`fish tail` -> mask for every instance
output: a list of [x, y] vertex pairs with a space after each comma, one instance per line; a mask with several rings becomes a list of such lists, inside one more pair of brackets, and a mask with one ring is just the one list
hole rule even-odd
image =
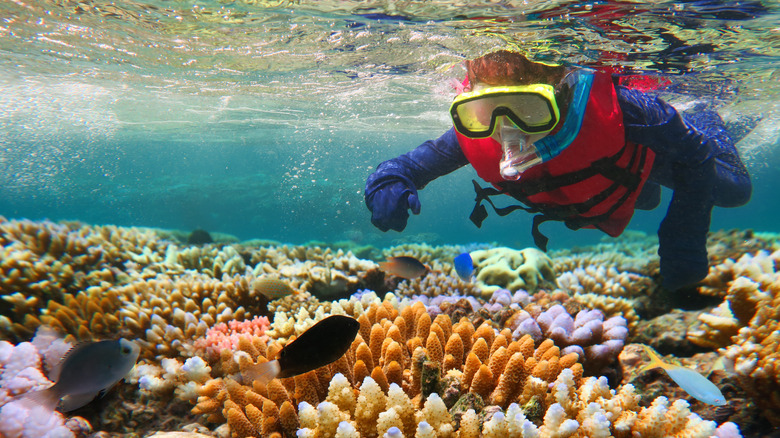
[[640, 373], [656, 368], [666, 368], [667, 364], [658, 356], [652, 348], [648, 346], [643, 344], [642, 346], [650, 358], [650, 362], [641, 368]]
[[280, 365], [278, 360], [273, 360], [271, 361], [262, 363], [254, 364], [241, 371], [242, 379], [244, 384], [250, 384], [254, 381], [258, 381], [265, 385], [279, 374], [281, 370]]
[[55, 385], [45, 389], [28, 392], [17, 397], [15, 400], [17, 400], [25, 406], [29, 408], [37, 406], [41, 406], [50, 411], [54, 411], [59, 403], [60, 399], [59, 392]]

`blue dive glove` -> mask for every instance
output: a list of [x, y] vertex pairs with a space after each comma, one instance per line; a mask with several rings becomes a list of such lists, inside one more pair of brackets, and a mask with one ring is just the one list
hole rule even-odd
[[407, 153], [379, 164], [376, 170], [367, 179], [365, 189], [365, 202], [372, 214], [372, 223], [382, 231], [394, 230], [401, 231], [405, 228], [409, 216], [408, 209], [419, 215], [421, 206], [418, 197], [417, 190], [423, 188], [432, 180], [465, 165], [468, 161], [462, 151], [456, 137], [454, 129], [450, 129], [437, 139], [429, 140]]
[[419, 201], [416, 188], [400, 179], [392, 182], [386, 182], [371, 188], [367, 186], [365, 201], [367, 206], [372, 213], [371, 223], [382, 231], [394, 230], [401, 231], [405, 228], [409, 215], [408, 211], [410, 208], [415, 215], [420, 213], [421, 205]]

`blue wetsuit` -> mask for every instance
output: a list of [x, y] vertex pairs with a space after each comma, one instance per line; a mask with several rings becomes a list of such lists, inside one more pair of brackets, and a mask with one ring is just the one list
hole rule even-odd
[[[666, 215], [658, 229], [662, 281], [666, 288], [675, 289], [701, 281], [708, 272], [706, 241], [713, 206], [732, 207], [743, 205], [750, 199], [752, 188], [749, 176], [719, 115], [713, 111], [702, 111], [683, 117], [671, 106], [655, 96], [617, 85], [618, 102], [623, 112], [626, 140], [649, 147], [656, 155], [651, 174], [636, 204], [638, 209], [653, 209], [660, 203], [660, 184], [673, 189], [673, 196]], [[410, 152], [381, 163], [367, 181], [365, 191], [366, 204], [372, 212], [372, 223], [381, 230], [404, 230], [408, 217], [408, 209], [417, 214], [420, 208], [417, 192], [434, 179], [468, 164], [455, 135], [453, 128], [437, 139], [427, 141]]]

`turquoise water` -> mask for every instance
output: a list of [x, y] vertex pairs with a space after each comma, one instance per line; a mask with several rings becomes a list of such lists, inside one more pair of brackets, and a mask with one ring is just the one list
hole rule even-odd
[[[712, 228], [747, 228], [780, 232], [775, 187], [780, 183], [778, 127], [780, 123], [780, 10], [775, 2], [742, 2], [738, 7], [709, 2], [656, 2], [651, 5], [627, 2], [314, 2], [151, 1], [147, 2], [53, 1], [17, 1], [0, 3], [0, 215], [10, 218], [77, 220], [92, 223], [191, 229], [198, 227], [239, 236], [291, 242], [349, 240], [380, 245], [404, 240], [446, 244], [491, 240], [516, 247], [531, 246], [530, 216], [518, 213], [503, 219], [491, 216], [480, 231], [467, 220], [473, 204], [472, 170], [465, 168], [434, 182], [421, 192], [422, 214], [412, 218], [404, 233], [382, 233], [372, 227], [362, 194], [365, 179], [379, 162], [407, 151], [449, 129], [447, 109], [454, 94], [449, 81], [462, 77], [461, 61], [498, 48], [514, 48], [539, 59], [583, 65], [615, 65], [639, 72], [665, 75], [673, 82], [663, 96], [682, 108], [702, 100], [718, 109], [731, 128], [745, 136], [738, 144], [756, 185], [752, 202], [736, 210], [715, 209]], [[554, 248], [593, 242], [603, 236], [595, 231], [573, 232], [549, 222], [542, 227]], [[637, 212], [629, 228], [654, 233], [665, 211], [665, 202], [655, 212]]]

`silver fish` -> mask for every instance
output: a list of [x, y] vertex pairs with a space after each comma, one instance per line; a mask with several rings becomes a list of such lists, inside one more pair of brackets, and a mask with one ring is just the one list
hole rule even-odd
[[56, 382], [47, 389], [27, 393], [22, 396], [22, 401], [36, 403], [53, 411], [59, 404], [62, 411], [66, 412], [80, 408], [94, 399], [102, 392], [110, 388], [124, 377], [134, 366], [139, 356], [140, 347], [133, 342], [125, 339], [81, 343], [73, 347], [50, 373], [49, 379]]

